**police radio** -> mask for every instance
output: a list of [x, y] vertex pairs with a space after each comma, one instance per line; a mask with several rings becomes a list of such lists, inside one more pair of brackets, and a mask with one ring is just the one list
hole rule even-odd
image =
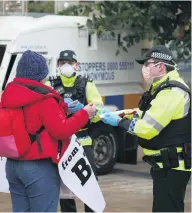
[[150, 103], [152, 99], [151, 91], [152, 89], [152, 85], [149, 90], [143, 93], [143, 94], [139, 102], [138, 106], [140, 110], [145, 112], [146, 111], [151, 107], [151, 104]]
[[60, 76], [50, 76], [49, 79], [50, 83], [52, 88], [57, 91], [60, 95], [64, 95], [65, 91], [63, 85], [62, 87]]

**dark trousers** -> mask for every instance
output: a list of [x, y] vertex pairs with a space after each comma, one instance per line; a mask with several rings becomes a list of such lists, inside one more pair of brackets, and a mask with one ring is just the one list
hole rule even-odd
[[151, 174], [153, 181], [153, 206], [152, 211], [155, 212], [184, 212], [184, 201], [186, 189], [188, 183], [191, 175], [191, 172], [182, 171], [178, 170], [174, 170], [170, 169], [168, 170], [157, 168], [151, 168]]
[[[77, 212], [76, 204], [74, 199], [60, 199], [60, 204], [61, 212]], [[96, 174], [96, 166], [94, 160], [92, 148], [92, 146], [83, 146], [85, 153], [92, 167], [92, 169], [96, 177], [97, 177]], [[86, 204], [84, 204], [84, 208], [85, 212], [94, 212], [93, 210], [89, 208]]]

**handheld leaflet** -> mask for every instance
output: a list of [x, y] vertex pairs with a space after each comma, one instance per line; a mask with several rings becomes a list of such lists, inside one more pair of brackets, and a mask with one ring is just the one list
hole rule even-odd
[[[111, 113], [119, 115], [121, 117], [122, 117], [127, 114], [133, 114], [137, 111], [134, 109], [128, 109], [124, 110], [121, 110], [113, 112], [111, 112]], [[105, 114], [102, 114], [98, 116], [101, 118], [104, 118]]]

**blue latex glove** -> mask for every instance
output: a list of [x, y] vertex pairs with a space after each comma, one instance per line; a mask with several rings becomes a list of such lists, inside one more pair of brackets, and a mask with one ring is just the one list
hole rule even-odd
[[73, 114], [74, 113], [78, 111], [83, 108], [84, 108], [84, 105], [78, 101], [77, 103], [73, 104], [74, 103], [69, 103], [68, 106], [68, 112]]
[[116, 114], [110, 112], [106, 112], [108, 113], [105, 113], [103, 118], [100, 119], [106, 124], [108, 124], [112, 126], [118, 126], [119, 120], [121, 119], [120, 116], [119, 116]]
[[101, 115], [107, 113], [111, 111], [106, 108], [102, 108], [100, 112]]
[[72, 102], [74, 101], [70, 98], [64, 98], [65, 103], [68, 104], [68, 112], [71, 114], [73, 114], [83, 108], [84, 108], [84, 105], [78, 101], [74, 104], [70, 102]]
[[64, 102], [67, 104], [70, 104], [68, 103], [72, 102], [74, 101], [70, 98], [64, 98]]

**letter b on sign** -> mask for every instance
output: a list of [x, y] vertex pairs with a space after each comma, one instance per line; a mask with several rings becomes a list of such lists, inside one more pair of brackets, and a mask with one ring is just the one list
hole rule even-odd
[[74, 174], [75, 173], [81, 182], [82, 187], [86, 182], [87, 182], [90, 177], [92, 172], [90, 167], [87, 163], [86, 165], [86, 162], [84, 158], [81, 158], [74, 166], [71, 170]]

